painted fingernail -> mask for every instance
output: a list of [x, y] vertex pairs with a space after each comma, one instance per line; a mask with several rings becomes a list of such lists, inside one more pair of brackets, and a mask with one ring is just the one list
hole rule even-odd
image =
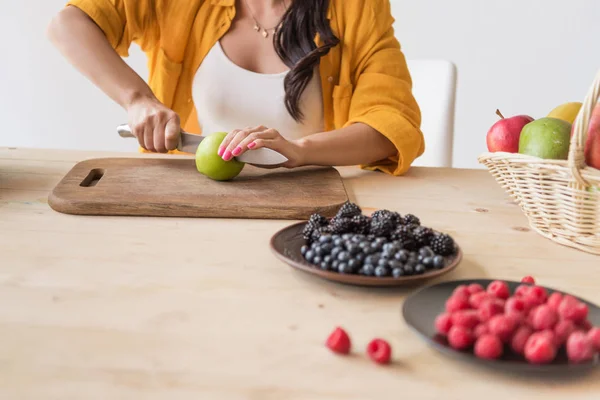
[[242, 148], [238, 146], [234, 149], [232, 154], [235, 156], [239, 155], [242, 150]]
[[252, 143], [249, 143], [247, 147], [250, 149], [254, 148], [256, 145], [256, 143], [254, 142], [250, 142]]
[[229, 161], [231, 158], [232, 154], [228, 149], [224, 154], [222, 158], [226, 161]]
[[219, 157], [223, 156], [223, 151], [224, 153], [225, 148], [226, 147], [222, 146], [220, 148], [219, 146], [218, 152], [218, 156], [221, 156]]

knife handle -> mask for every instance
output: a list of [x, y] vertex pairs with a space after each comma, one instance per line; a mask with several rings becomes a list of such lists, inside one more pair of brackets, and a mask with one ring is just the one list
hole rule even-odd
[[135, 138], [135, 136], [132, 132], [129, 126], [130, 125], [124, 124], [117, 126], [117, 131], [120, 136], [124, 138]]

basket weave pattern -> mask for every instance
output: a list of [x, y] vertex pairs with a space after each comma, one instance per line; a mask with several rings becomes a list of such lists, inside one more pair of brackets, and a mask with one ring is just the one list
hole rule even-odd
[[526, 216], [532, 229], [554, 242], [600, 256], [600, 170], [585, 165], [584, 151], [590, 119], [600, 96], [600, 71], [588, 93], [574, 124], [574, 132], [572, 136], [567, 160], [550, 160], [519, 154], [501, 152], [481, 154], [478, 161], [486, 166], [493, 177], [519, 205]]

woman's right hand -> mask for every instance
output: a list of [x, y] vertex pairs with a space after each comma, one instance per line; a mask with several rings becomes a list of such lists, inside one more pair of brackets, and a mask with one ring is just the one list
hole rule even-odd
[[129, 124], [141, 147], [152, 152], [165, 153], [169, 150], [174, 150], [178, 146], [180, 131], [180, 120], [178, 115], [155, 98], [144, 97], [135, 100], [127, 107]]

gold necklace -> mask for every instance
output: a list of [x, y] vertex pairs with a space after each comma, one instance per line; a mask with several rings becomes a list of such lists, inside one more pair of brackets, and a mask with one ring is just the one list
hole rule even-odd
[[[266, 29], [260, 25], [258, 21], [255, 17], [250, 6], [247, 1], [248, 0], [245, 0], [246, 5], [255, 23], [254, 28], [253, 26], [254, 31], [261, 33], [264, 38], [267, 38], [269, 35], [268, 31], [272, 31], [272, 34], [275, 35], [281, 24], [281, 20], [275, 27]], [[284, 0], [284, 8], [288, 8], [287, 7]]]

